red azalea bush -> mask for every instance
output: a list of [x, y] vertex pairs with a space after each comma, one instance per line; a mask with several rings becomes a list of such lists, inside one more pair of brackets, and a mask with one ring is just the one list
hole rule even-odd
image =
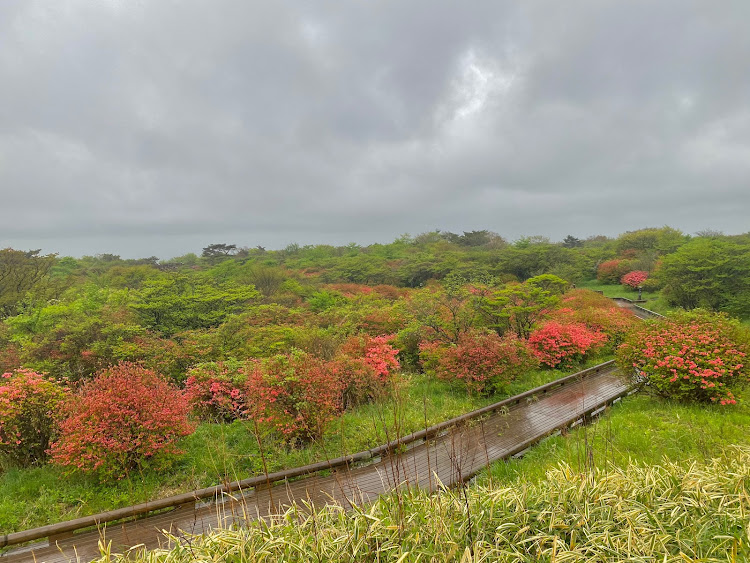
[[106, 477], [123, 477], [131, 471], [151, 465], [161, 466], [169, 461], [169, 455], [180, 453], [176, 445], [177, 440], [193, 431], [194, 427], [188, 420], [190, 405], [184, 394], [154, 372], [136, 364], [122, 363], [98, 373], [94, 379], [83, 384], [76, 395], [69, 401], [65, 410], [66, 418], [60, 423], [60, 435], [50, 448], [52, 459], [57, 464]]
[[493, 332], [471, 331], [460, 336], [456, 345], [446, 345], [435, 342], [423, 342], [420, 346], [420, 356], [425, 371], [442, 379], [462, 381], [469, 391], [484, 394], [488, 394], [500, 390], [519, 375], [537, 366], [538, 362], [525, 342], [511, 333], [501, 337]]
[[19, 344], [10, 339], [9, 328], [6, 324], [0, 323], [0, 374], [12, 371], [22, 365], [21, 354], [21, 348]]
[[54, 437], [57, 429], [57, 415], [60, 406], [66, 397], [66, 391], [58, 384], [31, 370], [20, 369], [10, 373], [4, 373], [0, 381], [0, 457], [14, 465], [27, 466], [45, 461], [50, 442]]
[[665, 320], [647, 322], [633, 330], [616, 352], [617, 363], [623, 371], [630, 372], [635, 369], [638, 374], [646, 379], [649, 386], [662, 395], [682, 400], [718, 403], [722, 405], [736, 404], [736, 389], [750, 382], [750, 370], [747, 364], [747, 356], [750, 351], [750, 335], [746, 329], [724, 315], [696, 309], [690, 312], [673, 313]]
[[366, 335], [360, 335], [348, 338], [340, 348], [340, 352], [353, 357], [362, 357], [364, 362], [373, 368], [380, 378], [386, 379], [394, 371], [399, 369], [400, 365], [397, 358], [399, 350], [389, 344], [395, 337], [395, 335], [384, 335], [373, 337]]
[[558, 367], [569, 368], [582, 361], [587, 354], [600, 348], [606, 343], [608, 337], [604, 333], [590, 329], [582, 323], [574, 323], [564, 324], [554, 321], [549, 321], [531, 333], [528, 342], [537, 357], [542, 364], [552, 368]]
[[595, 332], [601, 332], [607, 334], [609, 345], [616, 346], [634, 325], [640, 322], [636, 316], [629, 310], [619, 307], [610, 299], [590, 290], [582, 289], [577, 289], [569, 292], [562, 298], [562, 307], [549, 315], [549, 319], [564, 324], [582, 323]]
[[370, 308], [362, 308], [362, 316], [359, 322], [360, 330], [374, 336], [386, 333], [393, 333], [398, 331], [407, 323], [407, 319], [403, 309], [397, 305], [388, 304], [383, 306], [377, 306]]
[[246, 363], [233, 360], [223, 362], [206, 362], [196, 365], [187, 372], [187, 378], [185, 384], [185, 394], [192, 407], [193, 411], [200, 419], [215, 422], [229, 422], [242, 418], [245, 408], [245, 397], [244, 390], [247, 378]]
[[370, 401], [376, 397], [384, 395], [391, 388], [393, 374], [401, 367], [397, 357], [400, 351], [390, 344], [396, 335], [383, 335], [374, 337], [364, 334], [351, 337], [345, 341], [339, 350], [339, 354], [333, 363], [333, 368], [339, 377], [342, 398], [341, 403], [343, 409]]
[[293, 445], [302, 445], [320, 437], [328, 424], [341, 409], [341, 392], [339, 378], [334, 362], [327, 362], [298, 350], [286, 355], [277, 355], [266, 359], [253, 370], [248, 370], [245, 390], [249, 416], [258, 422], [268, 424]]
[[630, 269], [629, 261], [620, 259], [613, 259], [601, 263], [597, 268], [597, 280], [602, 283], [610, 283], [614, 284], [618, 283], [622, 276], [627, 273]]
[[645, 282], [648, 277], [648, 273], [644, 271], [636, 270], [637, 271], [632, 271], [622, 276], [621, 280], [620, 280], [622, 284], [634, 289], [638, 288], [640, 286]]
[[327, 363], [327, 368], [331, 370], [337, 375], [340, 395], [339, 402], [341, 410], [346, 410], [355, 406], [369, 402], [376, 398], [383, 397], [389, 390], [391, 382], [389, 378], [382, 378], [371, 365], [362, 358], [353, 358], [343, 354], [338, 356], [333, 360]]

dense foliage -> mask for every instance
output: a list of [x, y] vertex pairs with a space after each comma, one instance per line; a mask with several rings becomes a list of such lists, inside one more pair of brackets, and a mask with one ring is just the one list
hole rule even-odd
[[693, 238], [668, 227], [631, 231], [616, 238], [568, 236], [559, 244], [542, 237], [525, 237], [510, 243], [489, 230], [454, 233], [437, 231], [367, 246], [291, 245], [278, 251], [220, 243], [206, 245], [201, 255], [191, 254], [167, 260], [150, 257], [131, 261], [109, 253], [80, 259], [9, 249], [0, 252], [0, 372], [23, 368], [69, 384], [79, 404], [95, 378], [127, 362], [168, 381], [190, 407], [193, 418], [205, 423], [248, 424], [277, 440], [298, 445], [317, 440], [333, 419], [358, 406], [389, 397], [402, 368], [462, 383], [470, 393], [489, 394], [503, 389], [539, 360], [546, 367], [572, 367], [602, 351], [611, 352], [635, 321], [608, 300], [572, 285], [602, 281], [661, 292], [667, 302], [690, 308], [702, 306], [750, 315], [750, 235], [728, 236], [707, 232]]
[[[629, 232], [617, 237], [568, 238], [558, 244], [537, 236], [509, 242], [486, 230], [457, 234], [437, 231], [367, 246], [291, 245], [278, 251], [211, 243], [202, 252], [162, 261], [154, 257], [130, 261], [114, 255], [75, 258], [6, 249], [0, 253], [0, 373], [28, 374], [35, 372], [31, 404], [37, 415], [18, 415], [26, 401], [18, 393], [0, 409], [0, 427], [11, 430], [18, 421], [42, 421], [21, 438], [5, 439], [0, 484], [14, 480], [39, 499], [34, 524], [42, 523], [48, 510], [67, 517], [149, 499], [151, 495], [195, 488], [261, 471], [263, 451], [272, 470], [322, 459], [318, 446], [336, 439], [335, 454], [366, 448], [384, 439], [373, 426], [373, 417], [401, 424], [403, 394], [409, 397], [409, 432], [497, 399], [492, 393], [519, 392], [558, 376], [547, 368], [578, 369], [580, 363], [612, 351], [639, 321], [605, 297], [580, 287], [590, 287], [612, 295], [631, 295], [640, 284], [651, 307], [704, 307], [750, 317], [750, 235], [729, 236], [708, 232], [691, 237], [667, 227]], [[726, 368], [727, 395], [697, 378], [688, 394], [712, 393], [723, 412], [739, 394], [728, 382], [747, 377]], [[6, 529], [23, 527], [26, 521], [10, 487], [0, 500], [0, 517]], [[63, 479], [64, 472], [91, 472], [110, 483], [93, 493], [80, 484], [94, 482], [85, 476]], [[44, 463], [46, 431], [57, 464], [17, 471], [10, 466]], [[67, 406], [48, 408], [36, 390], [66, 382], [49, 393]], [[743, 362], [727, 348], [706, 349], [710, 361], [718, 349], [733, 367]], [[186, 453], [167, 471], [151, 471], [169, 465], [178, 450]], [[721, 371], [723, 367], [694, 360], [699, 369]], [[31, 474], [45, 476], [46, 481], [27, 484]], [[117, 386], [106, 379], [117, 372], [123, 377]], [[667, 377], [664, 394], [674, 396]], [[527, 371], [541, 362], [546, 370]]]
[[627, 372], [633, 370], [647, 381], [648, 385], [662, 395], [678, 399], [717, 403], [721, 405], [736, 404], [738, 389], [750, 382], [750, 365], [747, 360], [750, 349], [750, 331], [727, 317], [701, 310], [690, 312], [675, 313], [663, 321], [647, 323], [634, 329], [617, 351], [617, 361], [621, 368]]
[[41, 463], [46, 460], [49, 446], [56, 433], [57, 427], [58, 409], [66, 397], [66, 392], [60, 385], [31, 370], [20, 369], [10, 373], [6, 373], [0, 376], [0, 461], [22, 466]]
[[750, 315], [750, 246], [739, 241], [725, 240], [718, 238], [701, 238], [690, 241], [674, 253], [664, 258], [656, 274], [664, 286], [664, 293], [669, 302], [686, 309], [701, 308], [724, 311], [745, 316]]

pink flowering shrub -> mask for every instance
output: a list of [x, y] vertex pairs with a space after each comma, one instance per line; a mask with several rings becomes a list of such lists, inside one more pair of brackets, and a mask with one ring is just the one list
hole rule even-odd
[[64, 388], [40, 374], [30, 370], [19, 369], [13, 372], [5, 373], [0, 377], [0, 457], [14, 465], [25, 466], [42, 463], [46, 460], [49, 446], [57, 431], [57, 414], [60, 406], [67, 396]]
[[750, 382], [750, 371], [747, 364], [747, 356], [750, 351], [750, 336], [747, 330], [724, 315], [697, 309], [692, 311], [672, 314], [666, 320], [650, 321], [635, 328], [616, 352], [617, 362], [621, 369], [629, 373], [634, 370], [647, 380], [648, 385], [661, 395], [681, 400], [690, 400], [728, 405], [737, 403], [736, 389]]
[[462, 382], [471, 393], [488, 394], [500, 390], [519, 375], [537, 366], [538, 362], [525, 342], [510, 332], [502, 338], [494, 332], [472, 331], [460, 335], [457, 344], [450, 345], [437, 342], [423, 342], [420, 346], [420, 356], [425, 372], [443, 379]]
[[631, 268], [629, 260], [617, 259], [602, 262], [597, 269], [597, 280], [602, 283], [617, 283], [625, 273], [626, 274]]
[[400, 364], [397, 358], [399, 351], [389, 343], [396, 337], [392, 335], [385, 335], [374, 337], [365, 334], [348, 338], [339, 349], [339, 353], [331, 363], [330, 368], [338, 374], [341, 394], [341, 408], [345, 410], [351, 407], [368, 402], [376, 398], [386, 396], [391, 389], [395, 372], [400, 369]]
[[608, 340], [607, 349], [613, 349], [633, 327], [641, 321], [630, 310], [619, 307], [610, 299], [598, 293], [585, 289], [576, 289], [566, 293], [562, 299], [561, 307], [548, 315], [549, 319], [564, 324], [582, 323], [592, 331], [606, 333]]
[[199, 364], [188, 370], [185, 385], [185, 394], [192, 407], [194, 413], [202, 420], [217, 422], [229, 422], [242, 418], [245, 408], [245, 400], [244, 389], [247, 378], [246, 371], [246, 362], [230, 361], [223, 362], [207, 362]]
[[349, 338], [341, 347], [340, 352], [352, 357], [361, 357], [366, 364], [373, 368], [376, 374], [383, 379], [388, 378], [392, 372], [397, 370], [401, 367], [397, 358], [399, 350], [393, 347], [390, 343], [395, 337], [395, 335], [384, 335], [373, 337], [366, 335], [360, 335]]
[[60, 435], [50, 448], [52, 461], [59, 465], [108, 478], [122, 478], [132, 471], [151, 466], [161, 468], [170, 461], [170, 456], [180, 452], [176, 445], [178, 438], [192, 433], [194, 427], [188, 420], [190, 405], [184, 394], [155, 373], [136, 364], [122, 363], [98, 373], [94, 379], [83, 384], [76, 395], [68, 402], [65, 412], [66, 418], [60, 423]]
[[634, 289], [638, 288], [640, 286], [645, 282], [648, 277], [648, 273], [644, 271], [636, 270], [637, 271], [632, 271], [622, 276], [621, 280], [620, 280], [622, 284]]
[[582, 323], [574, 323], [564, 324], [554, 321], [548, 321], [539, 328], [533, 331], [527, 341], [542, 365], [552, 368], [558, 367], [569, 368], [582, 361], [586, 355], [601, 348], [607, 342], [607, 335], [596, 330], [592, 330]]

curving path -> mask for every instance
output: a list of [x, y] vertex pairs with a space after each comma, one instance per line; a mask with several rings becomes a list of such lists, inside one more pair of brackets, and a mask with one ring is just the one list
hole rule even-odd
[[635, 302], [629, 299], [616, 297], [617, 298], [612, 298], [619, 307], [629, 310], [635, 314], [638, 317], [644, 320], [658, 318], [664, 318], [664, 316], [660, 314], [640, 306]]
[[465, 481], [491, 462], [517, 454], [551, 433], [586, 419], [632, 390], [632, 384], [609, 362], [579, 377], [566, 378], [566, 384], [555, 388], [543, 385], [535, 394], [526, 393], [506, 401], [510, 406], [465, 424], [458, 425], [427, 442], [414, 442], [406, 452], [376, 459], [359, 467], [342, 466], [324, 475], [318, 473], [293, 481], [283, 481], [273, 486], [256, 487], [217, 503], [191, 503], [164, 513], [122, 523], [111, 523], [96, 530], [83, 531], [67, 537], [52, 537], [45, 541], [11, 551], [0, 557], [0, 563], [89, 561], [99, 556], [98, 541], [111, 542], [112, 552], [122, 552], [132, 546], [151, 548], [167, 545], [162, 530], [197, 534], [267, 516], [295, 502], [305, 501], [317, 506], [333, 502], [346, 506], [374, 501], [378, 496], [404, 486], [416, 486], [432, 491], [441, 484], [450, 486]]

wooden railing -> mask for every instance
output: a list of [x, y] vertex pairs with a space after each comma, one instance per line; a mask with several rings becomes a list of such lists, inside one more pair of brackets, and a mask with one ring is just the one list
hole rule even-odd
[[258, 487], [267, 487], [273, 483], [300, 477], [327, 470], [345, 467], [375, 459], [399, 451], [401, 447], [420, 441], [430, 440], [467, 421], [504, 409], [511, 410], [536, 397], [545, 395], [551, 391], [595, 374], [616, 369], [613, 361], [608, 361], [487, 406], [399, 438], [377, 447], [350, 455], [229, 483], [201, 489], [148, 502], [45, 526], [0, 536], [0, 548], [46, 538], [54, 539], [87, 528], [97, 527], [109, 523], [143, 517], [153, 512], [171, 509], [195, 508], [195, 502], [209, 500], [219, 502], [231, 493]]

